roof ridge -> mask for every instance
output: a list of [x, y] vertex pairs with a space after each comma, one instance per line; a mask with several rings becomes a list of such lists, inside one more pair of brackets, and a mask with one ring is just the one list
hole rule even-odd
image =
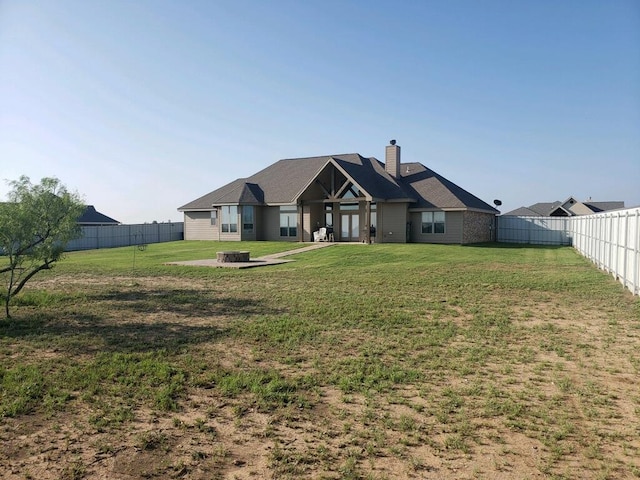
[[296, 157], [280, 159], [279, 161], [301, 160], [305, 160], [323, 158], [332, 158], [336, 157], [353, 155], [358, 156], [361, 158], [368, 158], [370, 157], [365, 157], [360, 154], [356, 152], [350, 153], [331, 154], [325, 155], [316, 155], [304, 157]]

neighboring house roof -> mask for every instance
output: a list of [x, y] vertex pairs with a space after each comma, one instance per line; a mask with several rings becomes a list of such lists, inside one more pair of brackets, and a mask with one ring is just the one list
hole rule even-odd
[[412, 208], [465, 209], [475, 209], [495, 213], [499, 213], [496, 209], [450, 181], [418, 163], [400, 163], [401, 175], [396, 179], [385, 170], [385, 164], [373, 157], [363, 157], [357, 153], [280, 160], [250, 177], [236, 180], [180, 207], [178, 211], [210, 211], [213, 205], [238, 204], [255, 204], [280, 205], [296, 203], [298, 198], [304, 191], [328, 165], [333, 165], [354, 181], [361, 190], [374, 201], [404, 201], [413, 203]]
[[78, 219], [77, 223], [83, 225], [95, 225], [116, 224], [120, 224], [120, 222], [97, 211], [93, 205], [87, 205], [84, 212]]
[[531, 208], [523, 207], [521, 207], [506, 213], [503, 215], [518, 216], [545, 216], [547, 215], [543, 215]]
[[624, 201], [592, 202], [594, 201], [580, 202], [574, 199], [574, 197], [568, 197], [570, 198], [563, 202], [558, 201], [552, 202], [542, 202], [536, 203], [527, 207], [520, 207], [514, 210], [505, 213], [502, 215], [517, 216], [551, 216], [561, 211], [566, 213], [567, 216], [571, 216], [580, 215], [588, 213], [593, 213], [624, 208]]
[[532, 205], [527, 208], [534, 212], [539, 216], [546, 216], [548, 215], [562, 204], [559, 200], [554, 202], [539, 202]]
[[[122, 223], [97, 211], [94, 206], [90, 205], [86, 205], [83, 214], [78, 218], [77, 223], [81, 225], [99, 225], [112, 224], [117, 225]], [[8, 203], [6, 202], [0, 202], [1, 203]]]
[[612, 210], [621, 209], [625, 208], [624, 201], [597, 202], [588, 201], [583, 203], [590, 208], [595, 212], [607, 211]]

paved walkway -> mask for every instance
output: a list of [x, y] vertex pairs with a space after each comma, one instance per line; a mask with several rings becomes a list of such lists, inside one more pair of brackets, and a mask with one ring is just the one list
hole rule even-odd
[[217, 259], [208, 259], [187, 261], [169, 262], [164, 264], [169, 265], [198, 266], [203, 266], [221, 268], [228, 268], [243, 269], [271, 265], [281, 264], [294, 261], [295, 260], [282, 258], [289, 256], [317, 249], [336, 245], [335, 243], [321, 242], [306, 245], [303, 247], [251, 259], [247, 262], [218, 262]]

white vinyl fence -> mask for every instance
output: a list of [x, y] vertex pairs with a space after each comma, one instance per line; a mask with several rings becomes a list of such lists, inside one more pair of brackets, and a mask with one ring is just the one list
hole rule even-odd
[[571, 234], [573, 238], [573, 246], [583, 255], [588, 258], [601, 269], [611, 274], [636, 295], [640, 295], [640, 207], [638, 208], [604, 213], [586, 216], [573, 217], [571, 223]]
[[610, 273], [635, 295], [640, 295], [640, 207], [630, 209], [607, 212], [592, 215], [569, 217], [531, 217], [501, 216], [497, 218], [497, 242], [547, 245], [570, 245], [604, 271]]
[[182, 240], [184, 233], [184, 226], [183, 222], [173, 222], [169, 223], [138, 224], [128, 225], [96, 226], [86, 226], [82, 227], [83, 235], [78, 239], [69, 242], [65, 248], [66, 251], [70, 251], [96, 249], [148, 244]]

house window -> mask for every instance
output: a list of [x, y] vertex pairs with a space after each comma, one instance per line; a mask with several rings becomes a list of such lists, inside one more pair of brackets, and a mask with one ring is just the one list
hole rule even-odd
[[351, 184], [350, 184], [348, 189], [346, 189], [346, 190], [342, 196], [342, 198], [347, 199], [357, 198], [361, 196], [361, 194], [359, 190], [355, 185]]
[[359, 210], [359, 204], [357, 203], [344, 203], [340, 205], [340, 210]]
[[445, 233], [445, 212], [422, 212], [422, 224], [421, 231], [423, 234], [440, 233]]
[[294, 205], [290, 206], [280, 206], [280, 237], [297, 237], [297, 207]]
[[326, 204], [325, 207], [325, 226], [333, 226], [333, 205], [331, 204]]
[[237, 225], [238, 217], [238, 206], [222, 206], [222, 233], [236, 233], [238, 230], [238, 223]]
[[211, 224], [212, 226], [216, 226], [217, 224], [217, 209], [215, 209], [211, 211]]
[[243, 232], [253, 232], [254, 226], [254, 206], [243, 206], [242, 210], [242, 214]]

